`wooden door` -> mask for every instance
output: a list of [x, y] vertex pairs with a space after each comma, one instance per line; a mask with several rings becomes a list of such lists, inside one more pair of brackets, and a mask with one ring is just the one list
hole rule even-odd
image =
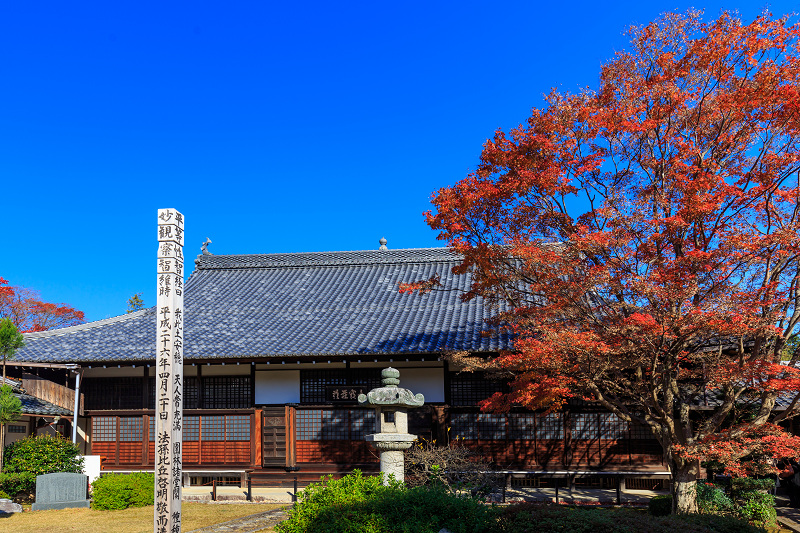
[[285, 408], [282, 406], [273, 408], [263, 408], [262, 413], [262, 466], [266, 467], [285, 466], [286, 462], [286, 423]]

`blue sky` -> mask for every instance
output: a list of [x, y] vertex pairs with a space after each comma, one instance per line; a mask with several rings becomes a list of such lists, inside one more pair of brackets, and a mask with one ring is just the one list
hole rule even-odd
[[[432, 192], [465, 176], [477, 163], [482, 143], [496, 131], [521, 124], [552, 87], [569, 92], [596, 85], [601, 64], [627, 45], [626, 27], [649, 22], [665, 11], [704, 8], [709, 19], [724, 9], [736, 9], [748, 21], [768, 4], [756, 1], [702, 2], [672, 1], [612, 2], [228, 2], [44, 2], [5, 3], [0, 21], [0, 100], [0, 175], [5, 237], [0, 244], [0, 275], [14, 284], [38, 290], [46, 301], [67, 303], [85, 311], [88, 321], [124, 314], [126, 299], [141, 291], [147, 306], [155, 304], [156, 209], [173, 206], [185, 214], [187, 267], [207, 236], [214, 254], [233, 254], [374, 249], [383, 235], [391, 248], [441, 246], [422, 218]], [[796, 2], [776, 1], [768, 5], [777, 16], [798, 8]]]

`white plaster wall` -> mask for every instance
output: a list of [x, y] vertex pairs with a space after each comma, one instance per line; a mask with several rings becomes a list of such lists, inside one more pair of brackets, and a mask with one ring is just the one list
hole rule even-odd
[[400, 368], [400, 387], [411, 390], [414, 393], [423, 393], [426, 403], [444, 402], [444, 368]]
[[255, 371], [255, 405], [270, 404], [300, 403], [300, 370], [280, 370], [278, 371]]
[[[4, 426], [5, 436], [5, 445], [7, 446], [13, 442], [24, 439], [28, 436], [29, 426], [29, 417], [25, 416], [19, 420], [8, 424]], [[25, 426], [26, 429], [25, 433], [13, 433], [9, 431], [9, 425], [21, 426]]]
[[83, 455], [84, 462], [83, 473], [88, 476], [89, 483], [91, 483], [99, 477], [100, 477], [101, 467], [101, 456], [97, 455]]

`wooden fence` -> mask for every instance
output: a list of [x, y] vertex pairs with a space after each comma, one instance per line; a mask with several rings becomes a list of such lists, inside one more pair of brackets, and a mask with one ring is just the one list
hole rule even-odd
[[[27, 394], [41, 399], [63, 408], [68, 409], [71, 413], [74, 409], [75, 395], [74, 390], [32, 374], [23, 373], [22, 385]], [[84, 404], [84, 395], [80, 394], [79, 416], [83, 416]]]

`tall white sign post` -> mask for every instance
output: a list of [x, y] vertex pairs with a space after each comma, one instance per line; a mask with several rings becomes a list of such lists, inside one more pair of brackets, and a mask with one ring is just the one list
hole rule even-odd
[[156, 406], [155, 441], [156, 447], [154, 533], [180, 533], [181, 529], [183, 372], [183, 329], [184, 319], [183, 296], [183, 243], [184, 222], [182, 214], [174, 209], [158, 209], [158, 262], [157, 271]]

